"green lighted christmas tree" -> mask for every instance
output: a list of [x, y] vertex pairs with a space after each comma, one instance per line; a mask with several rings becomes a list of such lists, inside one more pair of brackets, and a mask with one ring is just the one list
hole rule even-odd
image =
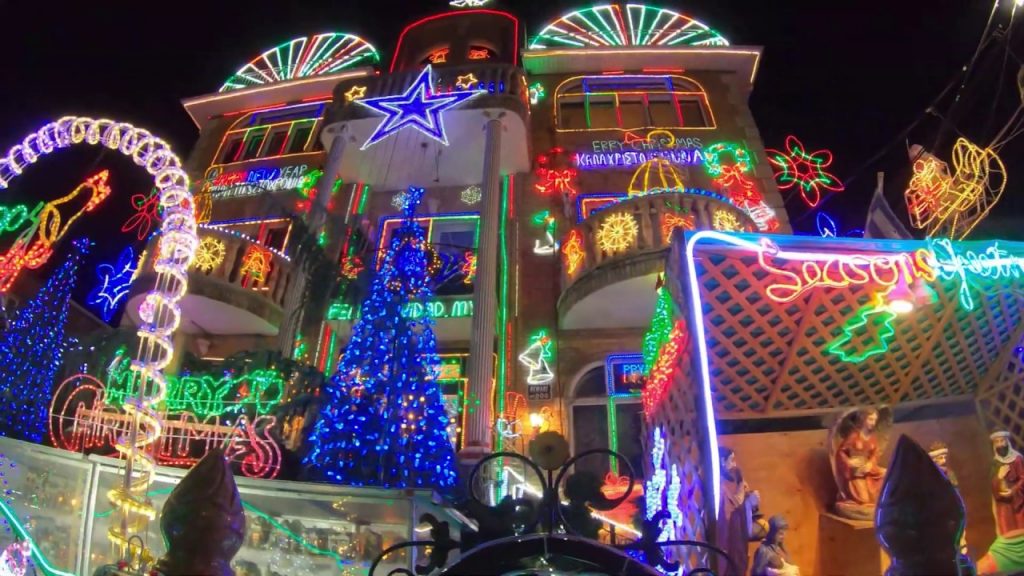
[[423, 189], [410, 189], [406, 199], [404, 223], [394, 234], [382, 265], [362, 306], [362, 313], [336, 372], [326, 386], [321, 414], [309, 438], [310, 451], [305, 460], [330, 481], [351, 485], [396, 488], [431, 487], [444, 490], [455, 486], [454, 450], [447, 431], [450, 424], [436, 380], [437, 365], [436, 342], [429, 317], [407, 318], [401, 312], [410, 302], [426, 302], [432, 295], [429, 283], [425, 234], [413, 216], [423, 193]]
[[68, 258], [47, 282], [37, 295], [16, 312], [8, 327], [0, 336], [0, 404], [3, 408], [5, 418], [0, 418], [0, 431], [1, 435], [39, 443], [43, 438], [48, 421], [47, 411], [54, 379], [62, 361], [65, 343], [64, 335], [71, 292], [75, 284], [78, 268], [89, 245], [88, 240], [80, 239], [72, 242], [72, 251]]

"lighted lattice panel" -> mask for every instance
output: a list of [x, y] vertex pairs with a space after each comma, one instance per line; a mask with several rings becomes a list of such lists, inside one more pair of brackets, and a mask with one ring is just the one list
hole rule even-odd
[[[1020, 299], [1022, 279], [1004, 279], [995, 287], [981, 280], [971, 292], [976, 306], [970, 312], [958, 303], [959, 283], [932, 283], [939, 300], [893, 322], [895, 332], [887, 351], [859, 363], [843, 361], [825, 348], [842, 333], [841, 327], [866, 303], [879, 286], [815, 287], [789, 303], [778, 303], [765, 296], [771, 278], [752, 252], [699, 244], [696, 265], [708, 349], [713, 398], [718, 418], [832, 408], [854, 405], [913, 401], [973, 393], [1022, 317]], [[774, 265], [796, 273], [796, 263], [779, 260]]]
[[1024, 341], [1020, 340], [1019, 328], [1015, 333], [1018, 338], [1013, 348], [993, 366], [997, 371], [994, 380], [985, 383], [978, 391], [978, 403], [986, 423], [990, 430], [1006, 430], [1010, 432], [1016, 447], [1024, 446], [1024, 353], [1022, 348]]
[[[693, 378], [690, 357], [684, 353], [677, 367], [670, 390], [664, 400], [647, 420], [647, 431], [660, 426], [666, 435], [666, 455], [668, 462], [676, 464], [679, 468], [682, 487], [679, 507], [683, 514], [684, 524], [673, 537], [680, 539], [707, 542], [708, 531], [707, 520], [710, 503], [705, 497], [706, 492], [703, 471], [705, 466], [702, 452], [706, 451], [707, 441], [702, 419], [696, 404], [700, 396], [699, 387]], [[674, 548], [674, 559], [680, 561], [687, 572], [694, 569], [708, 566], [708, 557], [705, 550], [695, 548]]]

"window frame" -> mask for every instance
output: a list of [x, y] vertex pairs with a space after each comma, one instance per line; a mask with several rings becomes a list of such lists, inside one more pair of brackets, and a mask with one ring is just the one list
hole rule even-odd
[[[617, 426], [613, 427], [610, 411], [615, 410], [620, 404], [639, 405], [643, 403], [640, 395], [608, 395], [605, 387], [605, 394], [598, 396], [578, 396], [578, 388], [591, 372], [600, 369], [602, 373], [600, 382], [604, 383], [608, 377], [606, 361], [601, 361], [588, 364], [578, 371], [575, 379], [570, 389], [568, 412], [568, 425], [571, 454], [578, 454], [575, 423], [575, 406], [593, 406], [600, 405], [605, 407], [606, 428], [609, 429], [605, 439], [605, 448], [612, 449], [613, 444], [610, 437], [612, 430], [618, 430]], [[639, 479], [644, 477], [643, 470], [633, 470]], [[610, 461], [614, 458], [609, 455], [609, 470], [613, 469]], [[641, 445], [643, 440], [641, 430]]]
[[[634, 75], [600, 76], [574, 76], [563, 81], [555, 90], [553, 101], [553, 111], [556, 132], [621, 131], [664, 129], [685, 130], [709, 130], [718, 128], [705, 90], [699, 83], [685, 76], [671, 75], [638, 74]], [[606, 98], [610, 96], [614, 100], [616, 122], [614, 126], [595, 126], [590, 111], [591, 98]], [[676, 120], [674, 125], [666, 126], [655, 123], [650, 100], [652, 95], [669, 95], [675, 110]], [[636, 98], [637, 94], [643, 97], [643, 125], [635, 126], [624, 122], [621, 107], [621, 95]], [[563, 127], [562, 105], [574, 104], [578, 106], [579, 100], [583, 101], [585, 128]], [[683, 114], [681, 102], [697, 102], [701, 117], [700, 125], [696, 125]], [[597, 84], [592, 91], [588, 85], [590, 81]], [[629, 87], [632, 82], [636, 87]]]

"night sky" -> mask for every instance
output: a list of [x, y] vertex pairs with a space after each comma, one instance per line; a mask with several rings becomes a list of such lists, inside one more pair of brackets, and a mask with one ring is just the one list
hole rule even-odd
[[[0, 44], [6, 56], [0, 88], [0, 146], [4, 150], [47, 121], [68, 114], [108, 117], [140, 125], [165, 138], [184, 158], [197, 137], [197, 131], [179, 100], [215, 91], [230, 74], [267, 48], [299, 35], [332, 31], [355, 33], [374, 43], [387, 63], [398, 32], [415, 18], [447, 9], [447, 1], [350, 0], [291, 3], [278, 0], [144, 2], [0, 1], [4, 23]], [[826, 204], [843, 229], [861, 228], [878, 169], [887, 172], [887, 195], [899, 211], [909, 168], [903, 140], [872, 166], [863, 165], [917, 119], [975, 50], [991, 8], [989, 1], [946, 0], [907, 2], [872, 0], [809, 1], [693, 0], [686, 2], [665, 1], [659, 5], [683, 12], [715, 28], [734, 45], [763, 45], [765, 54], [750, 103], [767, 147], [781, 147], [787, 134], [796, 134], [810, 149], [829, 148], [835, 153], [834, 173], [848, 184], [848, 190]], [[114, 193], [96, 217], [79, 229], [97, 242], [93, 261], [113, 260], [131, 237], [117, 230], [130, 213], [129, 195], [148, 192], [148, 177], [112, 152], [100, 158], [95, 148], [56, 155], [22, 177], [8, 193], [9, 202], [54, 198], [67, 192], [96, 166], [112, 168]], [[910, 143], [938, 144], [939, 155], [946, 158], [957, 132], [987, 143], [1019, 104], [1016, 57], [998, 44], [983, 52], [951, 116], [949, 96], [935, 108], [943, 118], [931, 114], [910, 133]], [[1009, 169], [1009, 184], [1001, 202], [975, 236], [1024, 239], [1024, 227], [1014, 224], [1024, 213], [1024, 150], [1018, 137], [1001, 151]], [[586, 2], [530, 1], [498, 4], [521, 17], [530, 36], [549, 21]], [[786, 204], [797, 231], [814, 232], [814, 220], [796, 197]], [[995, 24], [1008, 25], [1010, 8], [1004, 5], [996, 15]], [[1024, 54], [1020, 30], [1008, 45]]]

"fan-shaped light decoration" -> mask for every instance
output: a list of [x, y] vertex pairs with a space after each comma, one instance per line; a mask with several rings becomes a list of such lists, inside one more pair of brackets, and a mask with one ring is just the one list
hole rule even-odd
[[630, 214], [619, 212], [610, 215], [605, 219], [597, 233], [598, 244], [602, 250], [610, 254], [627, 250], [634, 242], [638, 233], [638, 226], [635, 219]]
[[222, 263], [224, 259], [226, 250], [225, 245], [222, 241], [216, 238], [207, 236], [201, 239], [196, 251], [193, 263], [194, 268], [203, 272], [210, 272]]
[[627, 190], [630, 196], [661, 193], [671, 191], [678, 191], [682, 192], [685, 188], [681, 171], [667, 159], [661, 158], [654, 158], [640, 165], [634, 173]]
[[556, 20], [544, 28], [530, 43], [530, 48], [636, 46], [728, 46], [728, 42], [718, 33], [701, 22], [673, 11], [639, 4], [606, 4], [572, 12]]
[[379, 55], [373, 46], [357, 36], [341, 33], [325, 33], [307, 37], [299, 37], [283, 43], [265, 52], [245, 65], [226, 81], [219, 91], [222, 92], [306, 77], [332, 74], [358, 64], [368, 64], [379, 61]]
[[985, 217], [1000, 198], [1007, 184], [1006, 168], [999, 156], [990, 148], [982, 148], [963, 138], [959, 138], [952, 149], [952, 176], [947, 165], [933, 156], [927, 155], [917, 160], [914, 165], [914, 172], [905, 196], [912, 225], [920, 229], [926, 229], [929, 236], [945, 236], [953, 240], [962, 239]]

